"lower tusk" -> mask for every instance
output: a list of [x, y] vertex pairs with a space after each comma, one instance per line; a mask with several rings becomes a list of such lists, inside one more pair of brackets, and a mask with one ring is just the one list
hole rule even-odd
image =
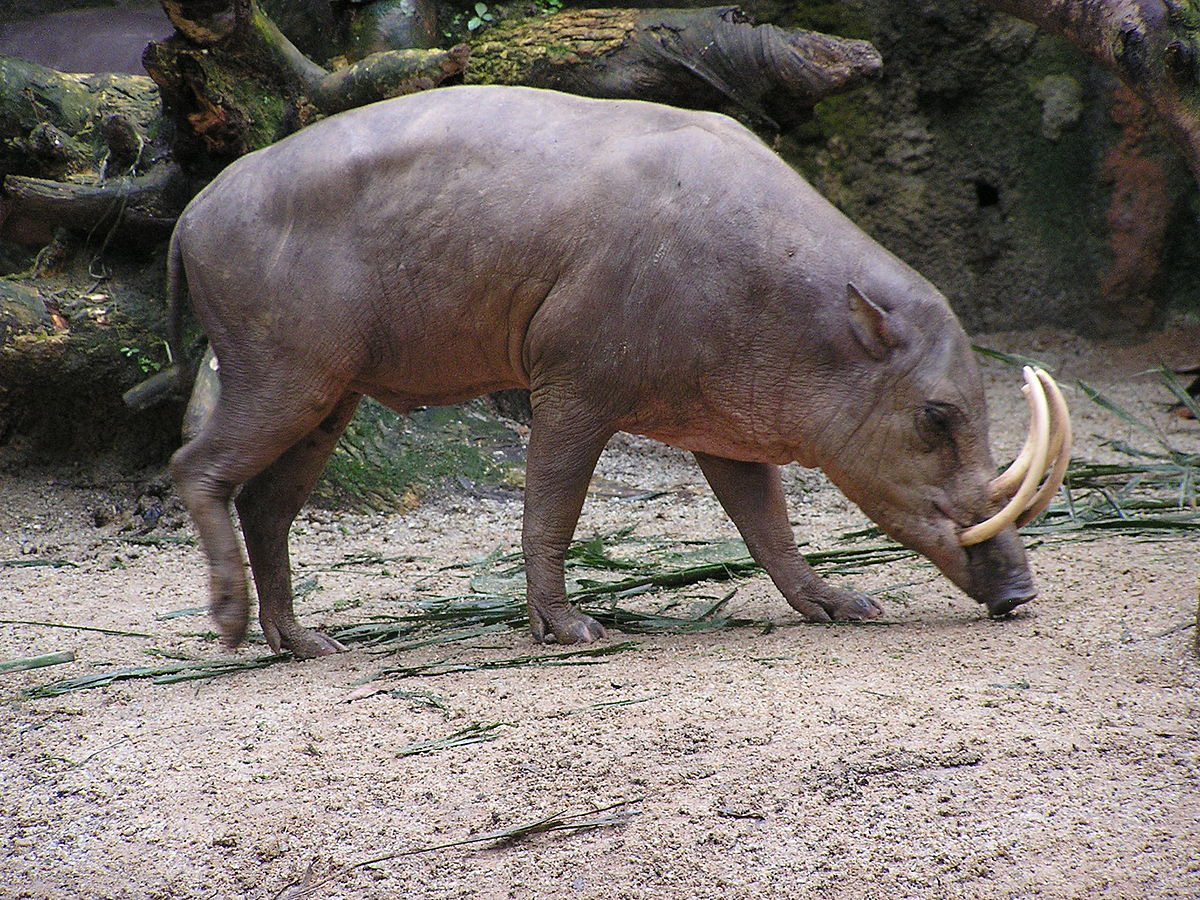
[[1016, 519], [1015, 524], [1019, 528], [1036, 518], [1047, 507], [1062, 485], [1069, 463], [1073, 437], [1068, 410], [1064, 397], [1052, 377], [1040, 368], [1036, 373], [1047, 391], [1050, 411], [1052, 441], [1048, 454], [1056, 459], [1049, 476], [1033, 497], [1028, 508]]
[[1019, 486], [1009, 501], [999, 512], [987, 519], [966, 529], [959, 534], [959, 543], [964, 546], [980, 543], [993, 537], [1015, 522], [1020, 515], [1030, 506], [1042, 476], [1047, 468], [1050, 445], [1050, 416], [1049, 403], [1040, 378], [1032, 367], [1025, 366], [1023, 372], [1029, 391], [1027, 395], [1031, 411], [1031, 430], [1032, 448], [1027, 466]]

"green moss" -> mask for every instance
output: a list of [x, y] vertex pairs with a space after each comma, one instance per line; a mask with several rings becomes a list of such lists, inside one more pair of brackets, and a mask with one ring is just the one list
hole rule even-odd
[[1095, 191], [1093, 165], [1094, 146], [1081, 128], [1066, 133], [1056, 142], [1032, 138], [1027, 151], [1021, 155], [1022, 175], [1012, 213], [1016, 226], [1014, 234], [1038, 247], [1048, 249], [1066, 266], [1079, 267], [1081, 277], [1093, 278], [1098, 235], [1091, 232], [1086, 207], [1087, 200]]
[[274, 85], [265, 84], [257, 73], [249, 73], [232, 66], [209, 66], [207, 89], [211, 96], [220, 99], [221, 105], [244, 119], [245, 127], [243, 134], [247, 152], [262, 148], [280, 139], [284, 135], [283, 121], [287, 97]]
[[818, 103], [813, 109], [813, 121], [824, 138], [839, 137], [846, 143], [857, 144], [869, 141], [878, 131], [878, 121], [873, 107], [868, 98], [861, 93], [856, 92], [829, 97]]
[[839, 0], [763, 0], [748, 6], [759, 23], [769, 22], [787, 28], [801, 28], [849, 38], [871, 39], [875, 31], [875, 26], [861, 4]]
[[1081, 74], [1090, 63], [1080, 51], [1064, 39], [1040, 33], [1030, 52], [1017, 67], [1017, 77], [1023, 80], [1028, 89], [1036, 93], [1038, 83], [1048, 75], [1057, 75], [1066, 72], [1077, 72]]
[[16, 58], [0, 57], [0, 81], [8, 87], [0, 96], [0, 123], [7, 123], [10, 127], [0, 134], [0, 138], [24, 137], [41, 122], [52, 116], [68, 133], [75, 134], [87, 125], [91, 110], [86, 89], [76, 78], [49, 73], [54, 77], [45, 77], [48, 71], [37, 65]]
[[529, 64], [527, 54], [512, 52], [500, 41], [486, 41], [474, 46], [464, 76], [465, 84], [514, 84], [519, 83]]
[[634, 28], [638, 15], [605, 10], [598, 13], [586, 10], [560, 13], [554, 16], [507, 20], [487, 30], [486, 37], [473, 46], [464, 79], [469, 84], [510, 84], [537, 83], [563, 63], [598, 58], [620, 47]]
[[1169, 4], [1171, 24], [1183, 29], [1191, 31], [1200, 31], [1200, 3], [1195, 0], [1174, 0]]
[[870, 223], [862, 220], [866, 206], [864, 194], [875, 193], [869, 184], [880, 179], [881, 173], [877, 160], [883, 152], [878, 111], [878, 98], [872, 87], [847, 94], [828, 98], [817, 104], [809, 121], [798, 126], [782, 139], [778, 147], [781, 156], [810, 181], [832, 202], [870, 231]]

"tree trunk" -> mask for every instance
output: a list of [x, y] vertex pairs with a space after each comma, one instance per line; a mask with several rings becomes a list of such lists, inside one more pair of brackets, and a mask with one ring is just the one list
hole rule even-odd
[[177, 137], [175, 151], [182, 165], [209, 178], [235, 158], [276, 141], [319, 117], [378, 100], [433, 87], [462, 72], [468, 54], [465, 45], [445, 50], [400, 50], [375, 53], [341, 71], [329, 72], [299, 51], [252, 0], [231, 0], [215, 8], [205, 0], [161, 0], [178, 33], [168, 40], [149, 44], [143, 58], [147, 70], [160, 88], [165, 116], [174, 123]]

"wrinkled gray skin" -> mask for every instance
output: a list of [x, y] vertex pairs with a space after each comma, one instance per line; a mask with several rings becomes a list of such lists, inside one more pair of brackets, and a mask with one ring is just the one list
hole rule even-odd
[[221, 396], [204, 431], [175, 455], [171, 468], [211, 563], [212, 611], [229, 646], [243, 639], [248, 617], [248, 583], [227, 504], [235, 491], [267, 641], [305, 658], [338, 649], [336, 642], [297, 623], [293, 614], [286, 535], [363, 393], [398, 409], [455, 403], [498, 389], [528, 386], [533, 394], [523, 534], [531, 628], [535, 639], [588, 643], [605, 632], [565, 599], [563, 563], [595, 463], [615, 431], [643, 434], [690, 451], [749, 547], [794, 610], [817, 621], [870, 619], [882, 611], [867, 595], [828, 585], [801, 559], [789, 524], [777, 465], [818, 466], [889, 535], [929, 558], [958, 586], [999, 615], [1035, 594], [1023, 550], [1013, 530], [965, 551], [955, 533], [994, 511], [986, 486], [996, 470], [988, 448], [985, 398], [967, 338], [939, 291], [848, 221], [748, 131], [724, 116], [627, 101], [599, 101], [524, 88], [455, 86], [344, 112], [234, 163], [193, 201], [177, 223], [171, 257], [176, 302], [182, 263], [194, 308], [220, 359]]

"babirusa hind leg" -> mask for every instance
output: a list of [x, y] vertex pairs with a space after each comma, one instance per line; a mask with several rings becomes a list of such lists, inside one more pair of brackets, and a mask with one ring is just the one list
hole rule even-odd
[[356, 410], [361, 395], [348, 393], [337, 404], [329, 415], [265, 470], [248, 482], [237, 497], [236, 502], [259, 602], [259, 620], [267, 643], [277, 653], [286, 647], [298, 658], [311, 658], [345, 649], [339, 642], [317, 631], [301, 626], [294, 615], [288, 535], [293, 520], [308, 498], [334, 447]]
[[201, 433], [173, 456], [170, 469], [181, 497], [191, 514], [209, 563], [210, 587], [210, 609], [225, 646], [235, 649], [244, 639], [249, 616], [249, 594], [244, 561], [231, 516], [230, 502], [236, 490], [273, 464], [280, 456], [280, 448], [290, 448], [330, 415], [343, 397], [344, 390], [331, 384], [308, 390], [299, 389], [303, 382], [293, 374], [286, 384], [267, 377], [240, 378], [228, 371], [223, 359], [221, 394]]

